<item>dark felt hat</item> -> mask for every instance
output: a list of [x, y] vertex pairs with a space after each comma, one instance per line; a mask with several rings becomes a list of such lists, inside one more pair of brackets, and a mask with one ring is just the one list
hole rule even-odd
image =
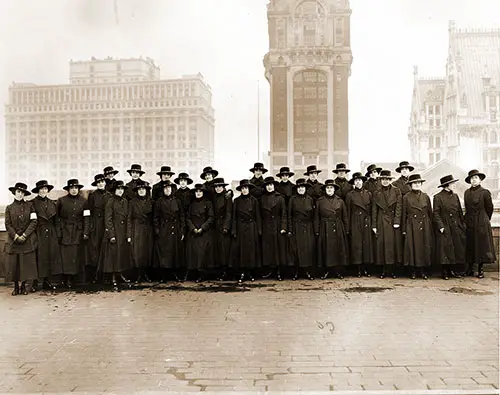
[[451, 184], [459, 181], [459, 180], [454, 178], [453, 175], [448, 175], [441, 178], [440, 179], [440, 184], [441, 185], [437, 186], [443, 188]]
[[295, 184], [294, 187], [297, 188], [301, 186], [303, 186], [307, 188], [311, 187], [312, 185], [308, 183], [307, 182], [305, 178], [300, 178], [298, 179], [297, 179]]
[[410, 165], [408, 161], [403, 161], [401, 162], [400, 162], [398, 167], [397, 167], [395, 171], [398, 173], [400, 173], [403, 168], [407, 168], [411, 171], [415, 170], [414, 169], [414, 167]]
[[189, 177], [188, 173], [182, 172], [183, 173], [179, 173], [178, 177], [174, 179], [174, 182], [177, 184], [179, 184], [182, 179], [186, 180], [188, 185], [192, 184], [193, 182], [193, 180]]
[[267, 176], [263, 181], [262, 185], [264, 188], [267, 184], [271, 184], [271, 183], [275, 185], [275, 187], [279, 185], [279, 182], [272, 176]]
[[215, 187], [216, 186], [228, 186], [229, 184], [225, 182], [224, 178], [215, 178], [213, 181], [212, 185]]
[[319, 173], [323, 170], [318, 170], [316, 165], [309, 165], [311, 166], [307, 166], [306, 173], [305, 171], [304, 175], [308, 176], [309, 174], [314, 172]]
[[49, 193], [54, 187], [54, 186], [49, 184], [47, 180], [41, 180], [36, 182], [36, 186], [32, 190], [33, 193], [38, 193], [40, 189], [46, 187], [48, 190]]
[[290, 168], [288, 167], [281, 167], [279, 172], [276, 176], [281, 178], [282, 176], [287, 175], [290, 177], [294, 176], [294, 173], [290, 171]]
[[348, 181], [350, 184], [354, 184], [354, 181], [357, 179], [361, 179], [364, 183], [367, 179], [366, 175], [365, 177], [361, 172], [356, 172], [352, 174], [352, 178]]
[[116, 189], [120, 188], [125, 189], [129, 188], [128, 187], [123, 181], [119, 180], [118, 180], [114, 182], [109, 189], [112, 193], [116, 191]]
[[108, 166], [103, 169], [103, 172], [105, 176], [111, 174], [115, 175], [119, 173], [119, 171], [114, 169], [112, 166]]
[[335, 189], [336, 190], [340, 189], [340, 186], [338, 184], [337, 185], [333, 179], [327, 179], [324, 184], [321, 188], [324, 192], [325, 191], [327, 186], [333, 186]]
[[149, 191], [151, 188], [150, 183], [146, 181], [141, 181], [140, 183], [139, 181], [133, 189], [134, 193], [135, 192], [139, 190], [137, 189], [144, 188]]
[[19, 182], [18, 181], [15, 185], [15, 186], [7, 188], [12, 192], [10, 193], [15, 194], [16, 190], [21, 190], [27, 197], [27, 195], [31, 195], [31, 193], [28, 189], [27, 185], [23, 183]]
[[381, 170], [379, 176], [380, 179], [392, 179], [394, 178], [390, 170]]
[[105, 183], [106, 179], [104, 174], [98, 174], [94, 176], [94, 181], [90, 184], [95, 187], [96, 187], [98, 182], [103, 181], [104, 181]]
[[204, 180], [207, 173], [211, 173], [215, 179], [219, 173], [218, 171], [209, 166], [203, 169], [203, 171], [200, 176], [201, 179]]
[[76, 187], [80, 189], [81, 189], [84, 187], [83, 185], [79, 183], [78, 179], [71, 179], [67, 181], [67, 185], [62, 188], [67, 191], [72, 187]]
[[126, 171], [130, 174], [133, 172], [138, 172], [141, 176], [146, 173], [142, 170], [142, 166], [139, 164], [132, 164], [130, 169]]
[[408, 179], [407, 184], [410, 184], [418, 182], [425, 182], [425, 180], [421, 178], [420, 174], [411, 174]]
[[206, 189], [204, 185], [200, 183], [196, 183], [198, 184], [195, 184], [193, 188], [191, 190], [192, 193], [196, 192], [194, 191], [199, 191], [206, 192]]
[[242, 179], [244, 180], [240, 180], [240, 182], [238, 186], [236, 188], [237, 191], [241, 191], [241, 188], [244, 187], [252, 188], [255, 186], [247, 179]]
[[476, 169], [473, 170], [469, 171], [468, 175], [465, 179], [465, 182], [469, 184], [470, 184], [470, 180], [473, 176], [478, 175], [482, 182], [486, 177], [486, 175], [478, 170]]
[[250, 169], [248, 170], [251, 172], [256, 172], [254, 171], [259, 170], [263, 172], [261, 173], [265, 173], [269, 171], [265, 168], [263, 163], [258, 162], [253, 164], [255, 165]]
[[332, 172], [336, 174], [338, 174], [338, 172], [342, 171], [347, 173], [350, 172], [350, 171], [344, 163], [340, 163], [336, 165], [336, 170], [335, 168]]
[[377, 171], [379, 174], [382, 170], [382, 168], [377, 166], [376, 164], [372, 164], [368, 166], [367, 169], [365, 176], [368, 177], [373, 171]]
[[167, 174], [171, 176], [175, 174], [176, 173], [172, 171], [170, 166], [161, 166], [161, 167], [160, 171], [156, 173], [159, 177], [160, 176], [163, 174]]

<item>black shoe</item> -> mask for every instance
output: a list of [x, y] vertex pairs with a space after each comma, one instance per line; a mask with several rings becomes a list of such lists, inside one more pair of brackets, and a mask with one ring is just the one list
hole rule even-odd
[[125, 283], [130, 283], [130, 280], [126, 278], [122, 273], [120, 276], [122, 281]]
[[298, 279], [298, 275], [299, 274], [295, 273], [292, 278], [292, 281], [296, 281]]
[[395, 273], [392, 273], [391, 276], [393, 279], [396, 279], [397, 277]]
[[[143, 277], [144, 277], [144, 281], [147, 283], [151, 283], [152, 282], [150, 278], [149, 278], [147, 274], [144, 274]], [[177, 276], [176, 277], [177, 279]]]
[[427, 274], [423, 273], [422, 275], [422, 279], [427, 280], [428, 278]]
[[22, 285], [21, 283], [20, 294], [24, 295], [28, 295], [28, 292], [24, 283]]
[[452, 270], [450, 270], [449, 273], [450, 277], [456, 278], [460, 278], [463, 277], [459, 274], [461, 273], [458, 273]]
[[325, 272], [321, 278], [322, 279], [324, 280], [328, 278], [329, 274], [329, 272]]
[[477, 278], [481, 279], [484, 278], [484, 273], [483, 264], [479, 264], [478, 267], [478, 273]]
[[344, 277], [341, 273], [337, 273], [337, 275], [336, 275], [338, 279], [344, 279]]
[[255, 281], [255, 277], [254, 279], [253, 275], [249, 275], [251, 276], [249, 278], [251, 282], [254, 282]]
[[224, 272], [219, 276], [218, 280], [221, 281], [225, 281], [226, 276], [226, 272]]
[[266, 278], [272, 277], [270, 276], [274, 273], [270, 272], [269, 273], [263, 274], [262, 277], [264, 279], [268, 279]]
[[199, 276], [201, 277], [198, 277], [195, 281], [195, 283], [199, 283], [203, 282], [203, 277]]
[[48, 280], [44, 280], [43, 284], [43, 288], [46, 289], [51, 290], [55, 290], [56, 288], [56, 286], [50, 282], [50, 280], [46, 279]]
[[416, 273], [414, 272], [412, 272], [410, 278], [412, 279], [416, 279]]
[[11, 294], [12, 296], [16, 296], [19, 295], [19, 285], [16, 283], [13, 290]]
[[371, 275], [366, 269], [364, 272], [364, 276], [369, 277], [371, 277]]
[[449, 280], [449, 277], [447, 272], [443, 272], [442, 275], [442, 279], [447, 280]]
[[379, 277], [380, 279], [384, 279], [385, 277], [385, 273], [381, 273]]
[[306, 278], [309, 280], [314, 280], [314, 278], [308, 271], [306, 274]]
[[277, 280], [279, 281], [283, 281], [283, 278], [282, 278], [280, 273], [278, 273], [277, 276]]
[[239, 284], [241, 284], [245, 281], [244, 280], [245, 277], [243, 272], [240, 276], [239, 280], [238, 281]]

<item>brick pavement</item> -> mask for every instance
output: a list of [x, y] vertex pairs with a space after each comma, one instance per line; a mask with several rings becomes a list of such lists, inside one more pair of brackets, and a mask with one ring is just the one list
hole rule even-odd
[[162, 286], [120, 292], [50, 293], [11, 297], [10, 288], [0, 287], [0, 392], [20, 393], [35, 392], [98, 392], [109, 391], [127, 393], [138, 391], [165, 392], [256, 391], [316, 391], [391, 390], [466, 390], [499, 393], [499, 305], [498, 274], [491, 273], [484, 281], [473, 278], [449, 280], [367, 279], [284, 282], [263, 281], [241, 287], [228, 283], [217, 285]]

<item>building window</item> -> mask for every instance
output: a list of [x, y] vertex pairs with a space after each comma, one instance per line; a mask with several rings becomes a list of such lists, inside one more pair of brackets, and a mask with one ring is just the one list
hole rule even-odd
[[434, 153], [429, 153], [429, 164], [431, 164], [431, 166], [434, 162]]
[[435, 115], [440, 115], [440, 114], [441, 110], [440, 112], [441, 107], [440, 105], [436, 105], [435, 108]]
[[440, 148], [441, 146], [441, 140], [439, 136], [436, 136], [435, 139], [435, 146], [436, 148]]
[[432, 128], [434, 127], [434, 119], [429, 119], [429, 127]]
[[314, 21], [308, 21], [304, 23], [303, 34], [304, 40], [304, 44], [307, 46], [312, 46], [316, 45], [316, 22]]
[[343, 30], [344, 32], [344, 22], [342, 18], [337, 18], [335, 24], [335, 46], [342, 46], [344, 41]]

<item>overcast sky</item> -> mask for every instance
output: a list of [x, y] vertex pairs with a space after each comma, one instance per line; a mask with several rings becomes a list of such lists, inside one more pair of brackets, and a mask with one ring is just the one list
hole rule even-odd
[[[216, 166], [227, 179], [247, 177], [249, 168], [257, 159], [257, 84], [260, 79], [260, 107], [261, 151], [269, 150], [269, 87], [264, 75], [262, 59], [268, 48], [266, 9], [267, 0], [117, 0], [117, 15], [111, 0], [0, 0], [0, 103], [6, 103], [8, 86], [12, 81], [42, 84], [62, 84], [68, 81], [69, 60], [86, 60], [92, 57], [136, 57], [141, 55], [153, 58], [161, 68], [162, 77], [169, 78], [201, 72], [212, 87], [216, 121], [215, 136]], [[418, 63], [421, 76], [443, 76], [448, 44], [448, 20], [455, 19], [458, 27], [498, 26], [500, 0], [351, 0], [352, 15], [351, 30], [352, 49], [354, 58], [349, 88], [350, 168], [358, 171], [360, 161], [397, 161], [409, 158], [407, 135], [413, 77], [413, 65]], [[0, 152], [0, 201], [8, 197], [4, 178], [4, 149]], [[0, 139], [4, 147], [4, 110], [1, 106]], [[82, 180], [86, 185], [91, 180]]]

